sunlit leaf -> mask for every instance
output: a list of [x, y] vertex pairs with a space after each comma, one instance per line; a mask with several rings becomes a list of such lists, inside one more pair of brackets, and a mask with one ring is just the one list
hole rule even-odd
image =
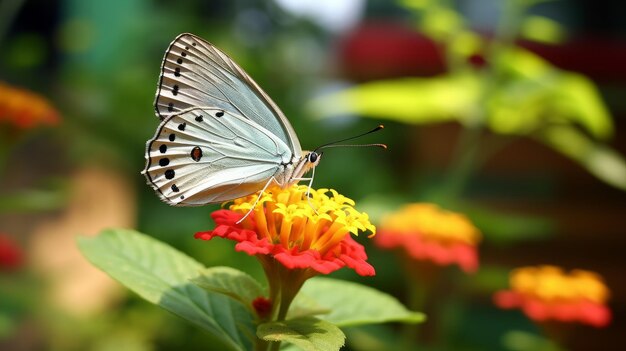
[[456, 54], [465, 57], [475, 54], [480, 53], [483, 45], [483, 41], [481, 37], [477, 34], [473, 32], [469, 31], [462, 31], [454, 36], [450, 43], [450, 50]]
[[564, 114], [571, 120], [578, 123], [582, 126], [594, 136], [598, 138], [605, 139], [611, 136], [613, 131], [613, 127], [610, 115], [607, 108], [594, 84], [587, 78], [581, 75], [572, 73], [567, 73], [560, 76], [556, 88], [558, 100], [555, 101], [560, 111]]
[[584, 128], [595, 137], [605, 139], [612, 135], [613, 127], [609, 113], [596, 88], [590, 80], [582, 75], [558, 70], [536, 55], [526, 50], [518, 49], [506, 51], [497, 61], [499, 73], [502, 78], [500, 83], [487, 99], [489, 114], [488, 122], [491, 129], [496, 132], [506, 134], [528, 134], [555, 123], [574, 123]]
[[499, 56], [495, 58], [494, 62], [496, 65], [495, 69], [511, 77], [509, 79], [527, 78], [536, 79], [545, 76], [553, 71], [553, 67], [547, 61], [535, 54], [522, 48], [516, 47], [502, 50]]
[[543, 43], [554, 44], [562, 42], [565, 38], [565, 29], [557, 22], [551, 19], [541, 16], [529, 16], [524, 20], [520, 29], [520, 33], [524, 38]]
[[422, 18], [420, 25], [421, 30], [429, 37], [437, 41], [444, 41], [448, 38], [458, 33], [464, 27], [464, 19], [457, 12], [446, 6], [436, 6], [430, 5], [422, 14]]
[[198, 262], [169, 246], [141, 233], [126, 229], [110, 229], [102, 231], [97, 237], [82, 237], [78, 239], [79, 249], [96, 266], [145, 299], [195, 324], [208, 332], [213, 342], [219, 344], [219, 349], [228, 350], [249, 350], [252, 343], [247, 339], [252, 333], [252, 316], [243, 306], [220, 294], [208, 293], [190, 282], [204, 267]]
[[[317, 316], [340, 327], [389, 322], [418, 323], [425, 321], [424, 314], [408, 310], [396, 299], [390, 295], [360, 284], [334, 279], [317, 277], [308, 280], [299, 293], [317, 301], [319, 305], [328, 309], [330, 313]], [[297, 297], [293, 304], [298, 304]]]
[[611, 185], [621, 189], [626, 190], [626, 161], [620, 154], [606, 146], [597, 143], [591, 140], [582, 133], [574, 128], [566, 126], [555, 126], [544, 131], [540, 136], [543, 141], [557, 150], [581, 164], [591, 173], [601, 180]]
[[297, 346], [304, 351], [327, 351], [338, 350], [345, 344], [345, 336], [341, 330], [336, 326], [328, 322], [309, 317], [303, 318], [280, 321], [261, 324], [257, 329], [257, 336], [262, 339], [268, 341], [288, 342]]
[[321, 117], [329, 117], [348, 114], [354, 114], [379, 119], [383, 118], [405, 123], [418, 124], [438, 122], [459, 119], [466, 115], [476, 101], [479, 83], [474, 76], [444, 76], [429, 79], [413, 78], [379, 81], [362, 84], [331, 95], [324, 96], [315, 100], [309, 107], [312, 112]]

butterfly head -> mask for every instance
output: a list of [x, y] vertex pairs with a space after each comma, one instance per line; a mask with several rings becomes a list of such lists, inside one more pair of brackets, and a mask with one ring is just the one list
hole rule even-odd
[[304, 173], [308, 172], [310, 170], [318, 165], [320, 161], [323, 154], [323, 152], [315, 151], [305, 151], [303, 156], [303, 160], [305, 160], [304, 165]]
[[302, 156], [298, 159], [294, 159], [293, 164], [288, 165], [285, 171], [281, 176], [277, 177], [277, 181], [282, 187], [293, 184], [305, 179], [311, 179], [309, 178], [304, 178], [305, 174], [313, 169], [319, 164], [322, 154], [321, 152], [315, 151], [303, 151]]

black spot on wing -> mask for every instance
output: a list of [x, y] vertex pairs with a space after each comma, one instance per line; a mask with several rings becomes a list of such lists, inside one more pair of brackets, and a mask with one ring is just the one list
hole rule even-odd
[[197, 146], [195, 146], [191, 151], [190, 155], [193, 160], [197, 162], [202, 158], [203, 153], [201, 148]]

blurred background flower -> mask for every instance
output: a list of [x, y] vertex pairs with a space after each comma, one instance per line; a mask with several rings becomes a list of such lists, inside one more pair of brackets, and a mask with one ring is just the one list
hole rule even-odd
[[17, 129], [30, 129], [40, 125], [56, 125], [59, 121], [58, 112], [54, 109], [46, 99], [32, 92], [22, 89], [10, 86], [0, 81], [0, 124], [12, 126]]
[[609, 291], [601, 277], [593, 272], [582, 270], [573, 270], [567, 274], [561, 268], [553, 266], [540, 266], [518, 268], [511, 273], [510, 278], [511, 290], [498, 291], [494, 296], [494, 301], [498, 307], [508, 309], [519, 308], [530, 318], [538, 322], [543, 322], [552, 320], [567, 323], [582, 323], [597, 327], [605, 327], [609, 324], [611, 316], [610, 311], [607, 307]]
[[398, 211], [383, 218], [378, 235], [375, 239], [376, 244], [381, 248], [390, 249], [397, 247], [403, 248], [411, 259], [429, 261], [434, 264], [443, 266], [457, 264], [465, 271], [469, 273], [475, 272], [478, 268], [478, 257], [477, 246], [480, 239], [480, 232], [464, 215], [444, 210], [433, 204], [420, 203], [406, 205]]

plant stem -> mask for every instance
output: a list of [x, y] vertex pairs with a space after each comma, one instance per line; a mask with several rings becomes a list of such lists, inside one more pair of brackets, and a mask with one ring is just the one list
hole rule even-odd
[[445, 205], [459, 197], [474, 172], [486, 159], [480, 157], [481, 142], [483, 131], [489, 112], [487, 108], [490, 98], [498, 88], [498, 72], [494, 70], [498, 58], [502, 56], [502, 52], [513, 46], [518, 27], [525, 8], [520, 4], [521, 0], [509, 0], [504, 2], [504, 7], [492, 43], [488, 47], [485, 54], [490, 64], [481, 74], [482, 85], [479, 96], [473, 110], [468, 112], [467, 124], [463, 129], [452, 160], [451, 169], [443, 184], [438, 200]]

